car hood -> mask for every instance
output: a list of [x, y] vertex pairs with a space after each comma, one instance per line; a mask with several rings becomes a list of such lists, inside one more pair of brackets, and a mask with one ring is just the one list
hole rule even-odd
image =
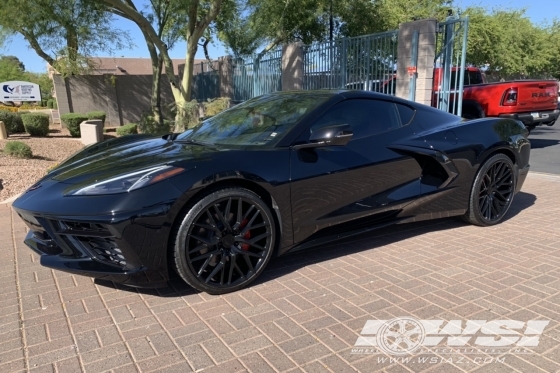
[[138, 135], [132, 135], [106, 141], [87, 147], [58, 166], [45, 177], [52, 180], [69, 184], [89, 184], [108, 179], [131, 172], [166, 164], [176, 164], [191, 160], [202, 160], [217, 151], [216, 148], [176, 142], [164, 139]]

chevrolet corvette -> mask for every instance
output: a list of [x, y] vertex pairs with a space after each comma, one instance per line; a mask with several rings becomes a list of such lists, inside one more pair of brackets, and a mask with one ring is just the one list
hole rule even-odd
[[192, 130], [158, 137], [143, 134], [119, 137], [88, 146], [56, 167], [19, 197], [12, 206], [29, 228], [25, 243], [40, 256], [40, 264], [55, 269], [138, 287], [164, 287], [174, 272], [195, 289], [212, 294], [221, 294], [244, 288], [259, 276], [273, 257], [389, 225], [456, 216], [478, 226], [492, 226], [502, 221], [528, 174], [530, 149], [527, 128], [515, 119], [489, 118], [466, 121], [454, 115], [423, 105], [378, 93], [359, 91], [293, 91], [269, 94], [246, 101], [202, 122]]

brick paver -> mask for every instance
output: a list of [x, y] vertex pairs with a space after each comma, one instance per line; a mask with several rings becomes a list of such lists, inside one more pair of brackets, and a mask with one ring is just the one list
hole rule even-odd
[[[560, 372], [560, 177], [531, 173], [503, 223], [495, 227], [483, 228], [468, 225], [454, 218], [392, 227], [353, 239], [274, 259], [255, 285], [238, 292], [222, 296], [212, 296], [194, 291], [180, 281], [173, 281], [168, 289], [140, 290], [115, 286], [41, 267], [36, 256], [22, 242], [27, 229], [6, 204], [0, 208], [0, 372], [30, 371], [45, 372], [107, 371], [118, 372], [185, 372], [192, 371], [225, 372], [374, 372], [465, 371], [488, 372]], [[389, 319], [400, 316], [450, 320], [480, 319], [551, 320], [533, 354], [507, 354], [501, 363], [482, 364], [471, 361], [437, 363], [422, 362], [410, 363], [381, 361], [378, 355], [351, 354], [352, 347], [368, 319]], [[449, 355], [439, 354], [432, 357], [448, 359]]]

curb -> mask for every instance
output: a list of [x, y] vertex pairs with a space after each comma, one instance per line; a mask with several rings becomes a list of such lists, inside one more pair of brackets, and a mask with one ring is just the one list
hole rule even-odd
[[560, 179], [560, 174], [556, 174], [550, 173], [533, 171], [529, 171], [528, 175], [538, 176], [543, 177], [556, 179]]
[[6, 199], [2, 201], [0, 201], [0, 205], [3, 204], [8, 204], [14, 201], [20, 196], [24, 193], [20, 193], [18, 194], [13, 196]]

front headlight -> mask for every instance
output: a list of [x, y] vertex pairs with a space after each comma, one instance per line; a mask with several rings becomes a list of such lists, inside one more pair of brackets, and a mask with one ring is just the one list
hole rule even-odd
[[165, 165], [135, 172], [127, 174], [103, 181], [70, 192], [68, 195], [98, 195], [124, 193], [146, 186], [151, 185], [175, 175], [184, 172], [184, 168]]

